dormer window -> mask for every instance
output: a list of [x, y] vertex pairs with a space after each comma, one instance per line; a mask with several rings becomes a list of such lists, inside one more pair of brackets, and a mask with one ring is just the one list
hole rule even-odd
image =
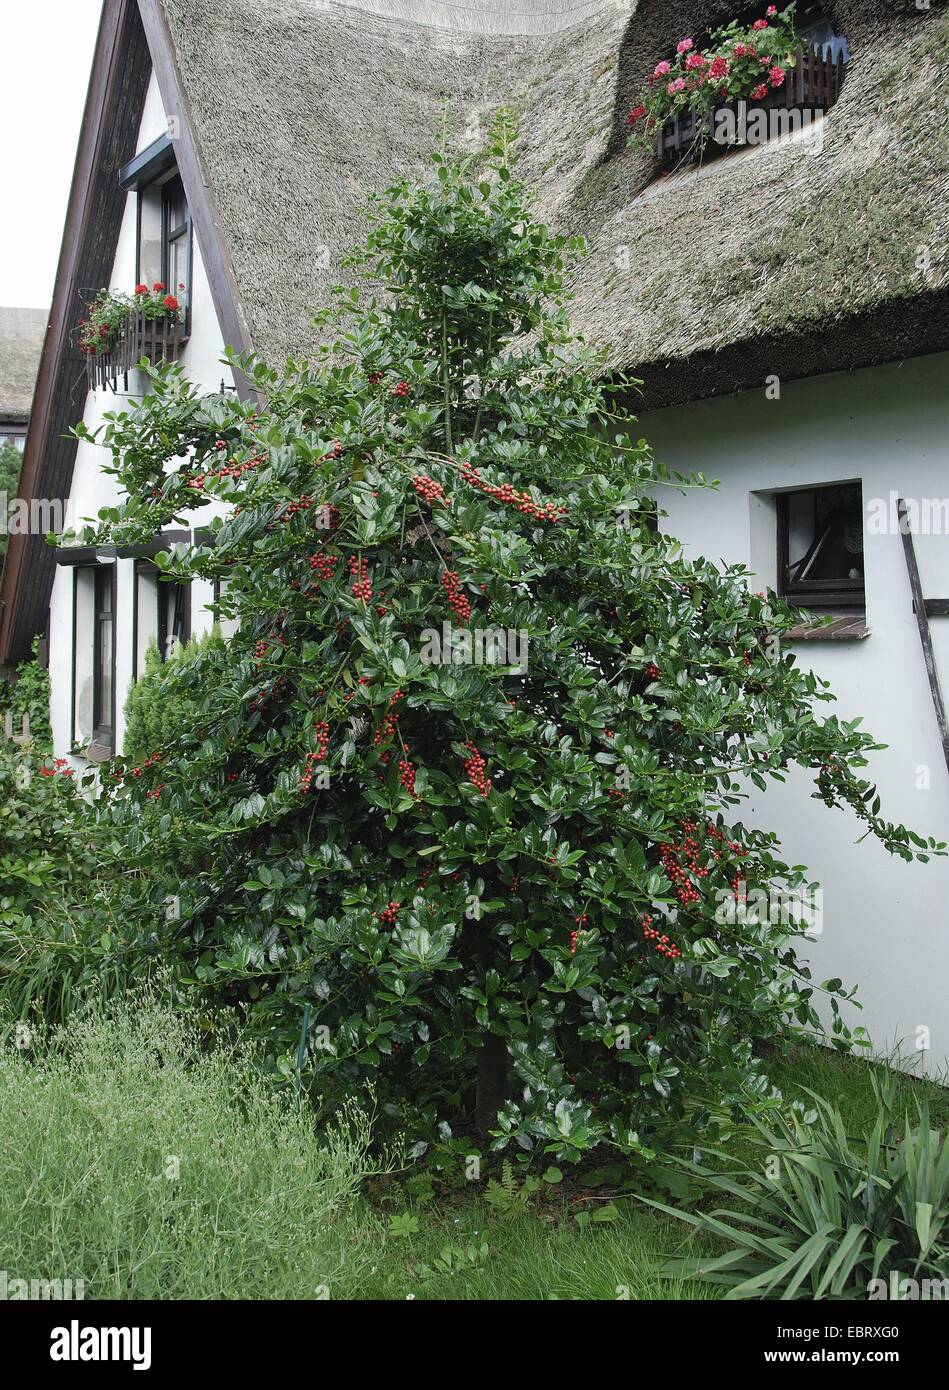
[[119, 171], [121, 187], [137, 195], [137, 236], [136, 281], [149, 286], [160, 282], [185, 305], [185, 336], [190, 330], [190, 302], [193, 234], [191, 216], [182, 180], [177, 168], [173, 143], [169, 136], [161, 136]]
[[652, 145], [661, 164], [673, 169], [683, 163], [708, 159], [740, 146], [752, 146], [808, 131], [837, 100], [850, 56], [847, 41], [821, 6], [765, 6], [760, 1], [720, 29], [679, 40], [673, 52], [657, 63], [641, 89], [640, 100], [629, 113], [630, 144]]
[[119, 170], [120, 187], [137, 195], [135, 287], [100, 288], [87, 303], [76, 329], [76, 347], [85, 357], [89, 389], [117, 389], [120, 378], [128, 391], [129, 374], [143, 358], [153, 363], [176, 361], [190, 334], [190, 288], [192, 261], [192, 228], [189, 208], [170, 137], [162, 136]]

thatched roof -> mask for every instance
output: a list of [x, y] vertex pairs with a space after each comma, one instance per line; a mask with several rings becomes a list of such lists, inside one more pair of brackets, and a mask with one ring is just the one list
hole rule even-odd
[[[645, 375], [650, 403], [684, 399], [751, 384], [771, 371], [793, 376], [949, 346], [946, 295], [949, 273], [949, 147], [944, 76], [949, 58], [949, 17], [941, 10], [918, 11], [911, 0], [837, 0], [828, 7], [850, 40], [852, 59], [841, 98], [826, 120], [822, 153], [799, 143], [774, 143], [656, 180], [651, 154], [625, 151], [625, 115], [640, 79], [683, 33], [697, 33], [740, 10], [739, 0], [643, 0], [626, 6], [607, 0], [467, 0], [363, 0], [359, 6], [328, 5], [320, 0], [162, 0], [200, 148], [218, 203], [248, 328], [258, 349], [273, 360], [312, 345], [308, 309], [325, 303], [343, 251], [362, 234], [357, 207], [396, 172], [421, 173], [446, 109], [454, 146], [477, 147], [498, 104], [514, 106], [522, 131], [522, 172], [539, 188], [541, 212], [563, 230], [584, 232], [592, 252], [577, 274], [575, 320], [596, 342], [608, 345], [611, 364]], [[916, 267], [920, 248], [928, 246], [933, 269], [927, 277]]]
[[0, 420], [21, 422], [27, 420], [30, 414], [34, 389], [47, 323], [47, 312], [43, 309], [0, 307]]

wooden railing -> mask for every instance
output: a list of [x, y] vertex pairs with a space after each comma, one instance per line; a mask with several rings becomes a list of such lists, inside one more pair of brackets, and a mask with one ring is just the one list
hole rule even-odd
[[[758, 101], [746, 101], [747, 111], [776, 109], [806, 110], [813, 115], [822, 114], [836, 102], [843, 83], [846, 67], [842, 55], [834, 60], [829, 50], [825, 54], [813, 48], [798, 48], [795, 66], [786, 68], [787, 77], [782, 87], [770, 90], [767, 96]], [[715, 116], [720, 111], [731, 110], [738, 120], [740, 103], [723, 103], [708, 114], [690, 113], [663, 125], [656, 135], [656, 157], [665, 165], [708, 159], [721, 154], [734, 146], [715, 137]]]
[[87, 372], [89, 389], [93, 390], [110, 386], [116, 390], [119, 377], [124, 378], [126, 390], [128, 373], [143, 356], [151, 362], [176, 361], [180, 351], [188, 340], [186, 325], [175, 316], [149, 318], [140, 312], [131, 314], [126, 322], [124, 333], [109, 352], [87, 357]]

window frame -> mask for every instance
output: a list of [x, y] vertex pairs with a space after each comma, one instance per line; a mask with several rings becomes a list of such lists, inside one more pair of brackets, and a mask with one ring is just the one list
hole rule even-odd
[[[182, 295], [184, 306], [184, 337], [190, 337], [191, 327], [192, 285], [194, 266], [194, 243], [193, 220], [190, 205], [177, 164], [169, 169], [153, 179], [136, 186], [136, 282], [149, 284], [152, 278], [152, 272], [146, 275], [142, 265], [142, 233], [143, 199], [147, 194], [157, 195], [160, 203], [160, 264], [158, 272], [161, 281], [168, 287], [166, 292], [178, 295], [177, 283], [172, 285], [170, 278], [170, 243], [187, 237], [185, 261], [187, 269], [184, 278], [186, 288]], [[185, 206], [185, 222], [177, 229], [173, 237], [169, 237], [169, 188], [176, 182], [180, 184]]]
[[[777, 545], [777, 593], [791, 606], [816, 611], [832, 609], [866, 610], [866, 571], [860, 579], [814, 580], [790, 581], [790, 499], [807, 493], [816, 498], [816, 493], [856, 486], [860, 489], [861, 499], [860, 516], [863, 527], [862, 479], [848, 479], [786, 490], [775, 494]], [[803, 565], [819, 542], [815, 529], [815, 537], [803, 558], [795, 563], [799, 566]]]
[[183, 646], [190, 639], [192, 628], [193, 610], [191, 581], [162, 581], [161, 572], [153, 562], [145, 558], [136, 558], [133, 587], [133, 663], [132, 680], [137, 680], [140, 674], [138, 657], [139, 639], [139, 618], [141, 602], [140, 579], [143, 574], [156, 579], [154, 638], [162, 663], [168, 659], [168, 632], [167, 607], [170, 589], [176, 589], [184, 595], [180, 640]]
[[[179, 295], [178, 282], [172, 283], [171, 264], [173, 244], [184, 240], [186, 273], [184, 278], [185, 322], [186, 332], [190, 327], [191, 283], [193, 267], [193, 226], [190, 206], [180, 173], [176, 170], [161, 186], [161, 253], [162, 279], [171, 295]], [[176, 184], [180, 187], [185, 212], [184, 221], [175, 228], [170, 225], [172, 212], [170, 191]]]
[[[115, 565], [94, 566], [93, 609], [93, 680], [92, 743], [105, 742], [114, 747], [116, 719], [116, 658], [117, 638], [116, 603], [117, 589]], [[110, 705], [108, 721], [102, 718], [102, 627], [107, 619], [111, 633], [109, 662], [110, 670]], [[101, 591], [108, 588], [109, 606], [107, 612], [101, 605]]]

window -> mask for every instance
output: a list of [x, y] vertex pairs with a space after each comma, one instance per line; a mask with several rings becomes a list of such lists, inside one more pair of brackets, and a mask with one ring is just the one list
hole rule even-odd
[[171, 294], [185, 298], [190, 290], [191, 266], [191, 222], [189, 209], [180, 175], [176, 174], [162, 187], [162, 258], [161, 277]]
[[828, 18], [822, 6], [815, 5], [807, 9], [798, 19], [798, 29], [803, 42], [820, 52], [822, 56], [832, 58], [835, 62], [840, 57], [846, 65], [850, 60], [849, 44], [846, 37], [837, 33], [832, 20]]
[[167, 659], [177, 647], [184, 645], [190, 638], [190, 585], [185, 582], [160, 582], [158, 586], [158, 622], [157, 643], [163, 659]]
[[191, 587], [189, 583], [163, 580], [157, 567], [149, 559], [137, 559], [135, 568], [134, 595], [135, 626], [133, 640], [133, 678], [137, 679], [144, 670], [149, 645], [155, 644], [162, 660], [166, 660], [179, 645], [184, 645], [191, 636]]
[[865, 607], [862, 490], [860, 481], [843, 483], [777, 494], [778, 560], [778, 591], [792, 604], [814, 610], [829, 609], [861, 610]]
[[[666, 121], [656, 132], [656, 152], [659, 163], [676, 168], [685, 163], [716, 158], [735, 149], [758, 146], [805, 131], [836, 103], [851, 59], [847, 38], [839, 33], [822, 5], [799, 4], [795, 27], [801, 51], [793, 64], [785, 65], [786, 80], [759, 100], [723, 101], [708, 115], [700, 110], [688, 111]], [[745, 28], [762, 17], [762, 6], [757, 4], [735, 16], [735, 22]], [[695, 35], [695, 51], [706, 52], [712, 39], [710, 31]], [[674, 57], [671, 49], [662, 56]]]
[[181, 178], [173, 168], [162, 180], [144, 184], [138, 191], [138, 243], [136, 281], [151, 285], [160, 280], [185, 306], [185, 330], [189, 328], [192, 268], [192, 221]]
[[93, 721], [94, 743], [111, 743], [114, 726], [114, 566], [96, 568], [94, 578], [93, 653]]

